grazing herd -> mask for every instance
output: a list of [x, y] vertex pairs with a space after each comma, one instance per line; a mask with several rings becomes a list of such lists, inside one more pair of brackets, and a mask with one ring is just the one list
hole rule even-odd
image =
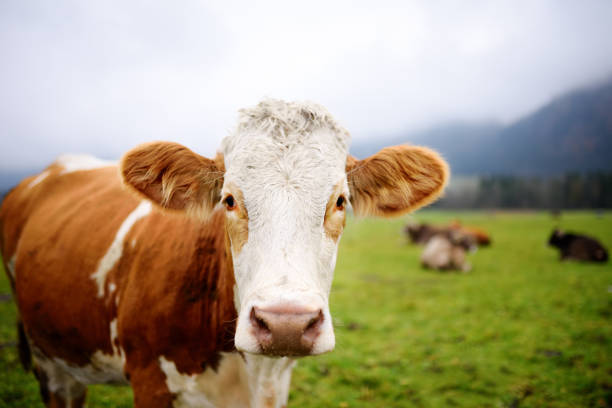
[[[477, 227], [466, 226], [455, 221], [445, 226], [438, 226], [424, 223], [420, 224], [412, 222], [404, 227], [404, 233], [413, 244], [424, 246], [420, 258], [423, 268], [443, 271], [455, 271], [468, 272], [473, 268], [467, 260], [467, 253], [475, 252], [477, 248], [491, 245], [492, 240], [487, 232]], [[594, 238], [584, 235], [573, 233], [568, 233], [555, 229], [548, 240], [548, 244], [560, 250], [560, 258], [563, 262], [567, 260], [604, 263], [608, 261], [608, 253], [605, 247]]]

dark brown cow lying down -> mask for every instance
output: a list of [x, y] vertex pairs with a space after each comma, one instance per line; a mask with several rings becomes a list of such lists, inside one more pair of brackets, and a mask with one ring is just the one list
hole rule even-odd
[[572, 233], [566, 233], [556, 229], [552, 233], [549, 239], [549, 245], [556, 247], [560, 250], [560, 260], [572, 260], [598, 262], [608, 262], [608, 251], [596, 239], [583, 235]]
[[287, 404], [290, 379], [295, 357], [319, 354], [334, 349], [334, 335], [328, 301], [338, 246], [349, 204], [361, 215], [398, 215], [432, 202], [440, 194], [447, 179], [447, 166], [437, 154], [423, 147], [393, 146], [361, 161], [347, 155], [349, 136], [321, 106], [269, 100], [242, 112], [236, 131], [223, 140], [221, 152], [215, 159], [207, 159], [179, 145], [160, 142], [140, 146], [125, 155], [119, 166], [89, 157], [63, 157], [37, 176], [28, 178], [8, 194], [0, 210], [0, 248], [18, 305], [21, 356], [26, 366], [31, 363], [39, 381], [42, 397], [48, 407], [84, 405], [87, 383], [131, 384], [135, 407], [281, 407]]

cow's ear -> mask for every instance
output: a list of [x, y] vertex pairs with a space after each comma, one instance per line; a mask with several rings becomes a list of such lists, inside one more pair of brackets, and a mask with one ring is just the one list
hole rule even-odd
[[205, 218], [220, 199], [220, 193], [223, 183], [224, 170], [223, 157], [219, 155], [213, 160], [201, 156], [181, 145], [169, 142], [153, 142], [138, 146], [125, 154], [120, 162], [120, 170], [124, 183], [132, 189], [165, 209], [184, 211], [191, 215]]
[[449, 168], [445, 161], [435, 152], [427, 148], [405, 145], [386, 147], [376, 154], [362, 160], [358, 160], [351, 156], [347, 156], [346, 170], [352, 205], [356, 215], [397, 216], [416, 209], [432, 202], [441, 195], [449, 176]]

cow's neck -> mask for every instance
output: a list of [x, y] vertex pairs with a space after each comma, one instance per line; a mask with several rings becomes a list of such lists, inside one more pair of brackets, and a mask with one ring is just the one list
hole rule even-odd
[[282, 358], [245, 354], [245, 363], [251, 398], [251, 407], [277, 407], [286, 406], [288, 398], [292, 370], [295, 365], [295, 360], [285, 357]]

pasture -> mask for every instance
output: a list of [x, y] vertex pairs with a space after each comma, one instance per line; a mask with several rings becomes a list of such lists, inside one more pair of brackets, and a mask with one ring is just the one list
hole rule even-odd
[[[330, 354], [300, 360], [294, 372], [289, 407], [612, 407], [612, 266], [558, 262], [558, 251], [545, 245], [553, 226], [588, 233], [599, 238], [609, 250], [612, 246], [612, 213], [605, 213], [598, 217], [592, 212], [569, 212], [556, 219], [545, 213], [459, 212], [421, 211], [411, 217], [421, 222], [447, 223], [455, 219], [489, 230], [494, 244], [469, 256], [474, 271], [466, 274], [433, 272], [422, 269], [419, 263], [420, 247], [409, 245], [400, 230], [410, 217], [389, 220], [349, 219], [341, 243], [330, 304], [336, 332], [336, 350]], [[0, 276], [0, 407], [42, 407], [33, 375], [24, 373], [19, 364], [15, 344], [15, 309], [4, 272]], [[89, 407], [131, 407], [131, 393], [128, 387], [94, 386], [89, 391]]]

